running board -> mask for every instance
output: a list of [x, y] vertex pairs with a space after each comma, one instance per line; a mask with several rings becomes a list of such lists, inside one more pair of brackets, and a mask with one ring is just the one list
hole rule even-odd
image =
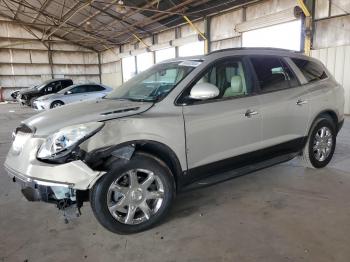
[[252, 164], [239, 168], [209, 176], [209, 177], [199, 180], [186, 186], [181, 190], [182, 192], [205, 187], [213, 185], [235, 178], [257, 171], [265, 168], [273, 166], [280, 163], [286, 162], [296, 157], [299, 154], [295, 153], [293, 154], [288, 154], [275, 157], [268, 160], [263, 161]]

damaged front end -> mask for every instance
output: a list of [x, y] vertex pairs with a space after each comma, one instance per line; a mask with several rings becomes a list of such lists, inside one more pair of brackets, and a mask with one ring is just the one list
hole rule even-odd
[[[4, 166], [7, 172], [14, 182], [19, 185], [22, 193], [28, 201], [40, 201], [54, 204], [62, 212], [66, 222], [71, 218], [75, 217], [80, 215], [80, 209], [85, 201], [88, 199], [88, 190], [94, 181], [101, 176], [103, 172], [93, 170], [82, 161], [78, 159], [73, 159], [60, 163], [55, 163], [52, 161], [43, 161], [38, 159], [38, 149], [42, 148], [48, 140], [48, 139], [33, 136], [35, 131], [26, 125], [22, 125], [14, 131], [14, 141], [6, 159]], [[68, 156], [68, 149], [61, 155]]]
[[22, 194], [27, 200], [31, 202], [40, 201], [53, 204], [61, 211], [63, 216], [66, 223], [73, 218], [79, 217], [81, 213], [80, 210], [83, 205], [84, 200], [86, 195], [84, 191], [77, 190], [73, 188], [71, 184], [61, 184], [21, 177], [7, 169], [9, 174], [12, 178], [13, 182], [17, 184], [21, 189]]

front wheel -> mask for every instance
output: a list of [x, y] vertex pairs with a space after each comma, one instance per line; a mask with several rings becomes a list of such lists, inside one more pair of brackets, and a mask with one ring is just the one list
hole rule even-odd
[[51, 109], [59, 107], [64, 105], [65, 104], [61, 101], [54, 101], [51, 105], [50, 107]]
[[303, 151], [303, 155], [302, 157], [306, 166], [313, 168], [322, 168], [326, 166], [331, 160], [334, 153], [335, 148], [336, 144], [336, 131], [333, 120], [328, 117], [322, 117], [317, 120], [312, 129], [309, 135], [307, 143]]
[[134, 157], [128, 161], [126, 160], [117, 159], [111, 166], [108, 172], [95, 184], [90, 195], [90, 202], [95, 216], [100, 223], [107, 229], [113, 232], [121, 234], [127, 234], [139, 232], [148, 229], [152, 227], [163, 219], [169, 210], [175, 196], [175, 183], [171, 172], [164, 162], [150, 155], [143, 153], [136, 153]]

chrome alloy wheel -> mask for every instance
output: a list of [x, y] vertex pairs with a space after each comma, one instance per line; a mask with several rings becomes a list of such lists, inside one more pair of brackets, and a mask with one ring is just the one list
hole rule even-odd
[[134, 169], [126, 172], [111, 184], [108, 190], [107, 197], [107, 203], [109, 211], [115, 219], [124, 224], [134, 225], [139, 224], [148, 220], [155, 215], [162, 205], [164, 197], [164, 186], [160, 178], [151, 171], [143, 169]]
[[314, 138], [313, 149], [314, 156], [317, 160], [321, 162], [325, 160], [329, 155], [331, 152], [333, 144], [333, 136], [331, 130], [327, 127], [321, 127], [316, 133]]

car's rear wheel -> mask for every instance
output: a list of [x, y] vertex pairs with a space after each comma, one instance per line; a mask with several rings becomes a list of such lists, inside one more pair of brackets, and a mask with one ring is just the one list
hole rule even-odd
[[128, 161], [126, 160], [116, 160], [111, 166], [109, 171], [95, 184], [90, 195], [90, 201], [94, 214], [97, 219], [104, 227], [113, 232], [121, 234], [127, 234], [139, 232], [148, 229], [152, 227], [163, 219], [169, 210], [175, 196], [175, 186], [173, 177], [169, 168], [160, 160], [148, 154], [142, 153], [136, 153], [134, 157]]
[[61, 101], [55, 101], [53, 103], [52, 101], [50, 108], [53, 109], [51, 108], [56, 108], [64, 105], [65, 104]]
[[333, 156], [336, 144], [336, 130], [334, 122], [330, 117], [324, 116], [316, 120], [310, 133], [305, 148], [304, 147], [302, 158], [306, 166], [312, 168], [322, 168], [326, 166], [331, 160]]

